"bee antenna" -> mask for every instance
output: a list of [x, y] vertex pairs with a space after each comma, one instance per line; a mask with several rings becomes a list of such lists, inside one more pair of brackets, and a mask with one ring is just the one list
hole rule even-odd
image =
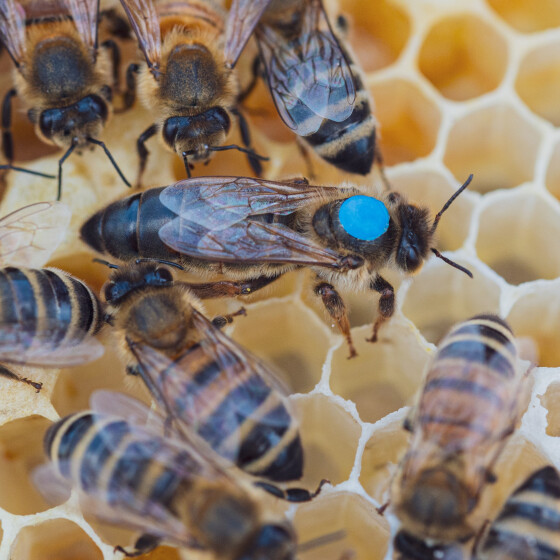
[[459, 188], [449, 199], [435, 217], [431, 230], [431, 235], [435, 232], [442, 215], [449, 207], [454, 201], [469, 185], [473, 178], [473, 174], [470, 174], [466, 181]]
[[0, 166], [0, 170], [12, 170], [26, 173], [42, 177], [51, 179], [55, 179], [57, 177], [54, 175], [48, 174], [32, 170], [11, 165], [12, 164], [4, 164]]
[[183, 271], [186, 269], [180, 265], [176, 263], [169, 261], [161, 259], [151, 258], [139, 258], [134, 262], [137, 264], [144, 262], [155, 262], [173, 267]]
[[435, 255], [446, 263], [459, 270], [463, 272], [468, 276], [473, 279], [473, 275], [471, 271], [448, 258], [442, 255], [437, 249], [433, 248], [431, 248], [431, 250]]
[[105, 260], [97, 258], [92, 259], [92, 263], [93, 262], [105, 265], [106, 266], [111, 269], [117, 269], [121, 268], [117, 265]]
[[314, 539], [309, 540], [303, 543], [297, 545], [297, 551], [301, 553], [302, 552], [306, 552], [314, 548], [335, 542], [341, 540], [346, 537], [347, 533], [345, 530], [341, 530], [323, 535]]
[[117, 164], [109, 150], [105, 144], [105, 143], [97, 139], [90, 137], [86, 137], [87, 141], [92, 144], [100, 146], [104, 151], [122, 180], [126, 185], [127, 187], [131, 188], [131, 184], [126, 178]]
[[210, 148], [211, 151], [223, 151], [233, 149], [235, 149], [242, 152], [252, 156], [260, 160], [265, 161], [269, 161], [269, 158], [258, 154], [253, 150], [244, 148], [237, 145], [233, 144], [226, 146], [219, 146]]
[[185, 168], [187, 175], [188, 179], [192, 177], [190, 169], [190, 165], [188, 162], [188, 156], [187, 152], [183, 152], [182, 155]]

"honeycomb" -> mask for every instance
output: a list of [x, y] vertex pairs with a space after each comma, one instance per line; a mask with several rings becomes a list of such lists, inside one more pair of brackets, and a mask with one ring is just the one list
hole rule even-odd
[[[360, 356], [349, 361], [344, 342], [310, 291], [310, 276], [305, 272], [291, 273], [245, 302], [248, 314], [227, 328], [235, 340], [275, 366], [293, 393], [292, 401], [301, 418], [306, 465], [302, 486], [311, 489], [324, 477], [333, 482], [313, 502], [287, 508], [302, 542], [339, 529], [345, 529], [345, 539], [301, 554], [301, 559], [338, 558], [350, 548], [359, 560], [392, 558], [391, 537], [397, 525], [389, 510], [383, 517], [374, 509], [388, 500], [391, 478], [408, 442], [401, 423], [418, 390], [436, 343], [452, 324], [480, 312], [496, 312], [509, 321], [518, 336], [533, 340], [539, 365], [532, 373], [531, 399], [518, 430], [509, 441], [497, 467], [498, 482], [487, 487], [480, 507], [490, 519], [508, 493], [536, 468], [549, 462], [560, 469], [560, 251], [554, 240], [560, 239], [560, 1], [512, 0], [335, 0], [325, 3], [332, 16], [347, 14], [350, 24], [347, 38], [366, 74], [365, 82], [374, 99], [388, 178], [396, 189], [436, 211], [470, 172], [475, 181], [443, 217], [439, 230], [439, 248], [474, 272], [473, 281], [433, 257], [413, 280], [389, 276], [398, 288], [396, 316], [382, 329], [378, 344], [367, 343], [377, 304], [374, 294], [344, 294], [351, 309], [352, 333]], [[0, 560], [94, 560], [115, 558], [112, 547], [132, 543], [131, 533], [99, 524], [72, 500], [52, 507], [31, 483], [30, 472], [43, 461], [42, 434], [57, 417], [87, 407], [90, 394], [97, 388], [112, 388], [147, 399], [144, 389], [127, 380], [105, 333], [107, 352], [99, 362], [65, 371], [26, 370], [24, 374], [45, 384], [38, 395], [29, 387], [0, 377]], [[99, 150], [66, 160], [63, 196], [74, 212], [67, 238], [49, 264], [73, 272], [98, 290], [108, 274], [79, 241], [78, 228], [95, 210], [128, 193], [103, 154]], [[255, 146], [271, 160], [265, 164], [266, 176], [274, 179], [306, 173], [306, 166], [290, 132], [280, 122], [262, 83], [246, 103]], [[127, 177], [134, 179], [136, 168], [135, 139], [152, 121], [138, 103], [133, 110], [114, 116], [103, 137]], [[58, 153], [36, 140], [21, 105], [16, 102], [15, 129], [16, 161], [33, 169], [56, 173]], [[55, 182], [13, 172], [7, 176], [0, 214], [55, 196]], [[145, 177], [146, 186], [166, 185], [184, 177], [181, 161], [150, 141], [151, 154]], [[348, 176], [311, 156], [317, 184], [355, 184], [371, 193], [382, 187], [376, 170], [368, 177]], [[209, 166], [196, 169], [195, 174], [251, 174], [240, 154], [228, 152], [217, 155]], [[164, 546], [141, 558], [163, 560], [180, 559], [181, 551]], [[207, 304], [210, 315], [237, 309], [240, 302], [223, 300]], [[10, 87], [11, 61], [2, 53], [0, 94]], [[135, 52], [131, 42], [123, 45], [125, 59]]]

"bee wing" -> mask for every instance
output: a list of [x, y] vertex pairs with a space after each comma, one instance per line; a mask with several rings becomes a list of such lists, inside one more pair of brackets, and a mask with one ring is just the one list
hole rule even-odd
[[24, 207], [9, 214], [0, 219], [0, 266], [17, 266], [38, 268], [44, 265], [65, 237], [70, 220], [71, 212], [68, 206], [61, 202], [42, 202]]
[[18, 68], [23, 61], [26, 51], [25, 13], [23, 8], [20, 3], [15, 0], [2, 0], [0, 3], [0, 39], [6, 48], [10, 56]]
[[233, 0], [231, 6], [229, 13], [226, 30], [226, 42], [224, 52], [226, 63], [229, 67], [234, 67], [240, 55], [264, 12], [272, 0]]
[[69, 367], [79, 365], [96, 360], [104, 354], [104, 346], [92, 336], [83, 337], [83, 333], [76, 334], [76, 338], [68, 338], [60, 340], [61, 336], [60, 330], [54, 329], [43, 331], [38, 335], [33, 332], [34, 323], [27, 326], [23, 323], [2, 323], [0, 327], [0, 361], [42, 367]]
[[347, 58], [337, 38], [331, 28], [321, 0], [307, 0], [302, 18], [302, 27], [299, 36], [288, 44], [282, 35], [269, 26], [261, 25], [257, 30], [257, 36], [261, 53], [267, 72], [267, 77], [277, 110], [285, 124], [301, 136], [307, 136], [317, 131], [325, 119], [337, 122], [345, 121], [352, 113], [356, 96], [354, 78]]
[[121, 0], [121, 3], [127, 15], [131, 25], [137, 37], [139, 45], [143, 53], [150, 68], [158, 67], [161, 57], [161, 37], [159, 20], [153, 0]]
[[89, 48], [92, 54], [95, 55], [97, 48], [97, 35], [99, 7], [99, 0], [63, 0], [65, 6], [71, 15], [80, 35], [85, 43]]

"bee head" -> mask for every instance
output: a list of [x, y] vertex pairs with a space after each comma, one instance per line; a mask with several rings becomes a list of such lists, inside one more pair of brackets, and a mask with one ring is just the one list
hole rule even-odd
[[408, 204], [402, 204], [397, 209], [399, 220], [401, 227], [401, 235], [396, 252], [396, 262], [401, 269], [409, 273], [413, 273], [419, 269], [428, 255], [430, 248], [432, 239], [431, 224], [429, 220], [429, 212], [427, 208], [423, 208]]
[[113, 305], [119, 305], [129, 296], [134, 292], [138, 290], [142, 290], [148, 287], [167, 287], [173, 284], [174, 279], [171, 270], [167, 267], [155, 262], [139, 262], [123, 267], [116, 268], [111, 275], [110, 279], [103, 287], [102, 294], [106, 302]]
[[260, 527], [259, 531], [255, 533], [247, 547], [244, 551], [236, 560], [295, 560], [296, 554], [296, 549], [295, 538], [293, 534], [287, 526], [267, 524]]
[[39, 113], [33, 110], [29, 111], [29, 117], [35, 124], [38, 135], [50, 143], [67, 148], [74, 143], [81, 147], [87, 144], [90, 138], [95, 138], [99, 136], [109, 116], [108, 102], [111, 96], [111, 89], [106, 87], [98, 95], [94, 94], [86, 96], [76, 102], [66, 106], [56, 107], [46, 109]]

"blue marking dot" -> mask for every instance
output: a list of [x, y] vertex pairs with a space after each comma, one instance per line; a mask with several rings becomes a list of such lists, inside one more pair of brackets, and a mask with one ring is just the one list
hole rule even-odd
[[358, 239], [366, 241], [371, 241], [378, 238], [387, 231], [389, 223], [389, 214], [383, 202], [375, 198], [363, 195], [356, 195], [345, 200], [341, 205], [339, 211], [339, 221], [346, 232], [350, 235]]

